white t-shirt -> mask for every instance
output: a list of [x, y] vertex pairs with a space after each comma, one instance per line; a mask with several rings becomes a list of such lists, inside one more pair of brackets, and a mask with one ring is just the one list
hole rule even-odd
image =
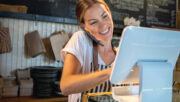
[[[91, 39], [82, 31], [75, 32], [67, 44], [63, 50], [62, 48], [61, 54], [63, 62], [65, 58], [65, 56], [67, 52], [73, 54], [79, 61], [81, 65], [82, 70], [82, 74], [90, 73], [93, 72], [93, 64], [92, 66], [93, 58], [93, 44]], [[111, 84], [109, 80], [101, 84], [94, 88], [88, 91], [84, 93], [88, 93], [106, 92], [111, 91]], [[68, 96], [68, 102], [81, 102], [81, 101], [83, 94], [83, 93], [76, 93], [78, 94], [73, 94]], [[98, 54], [98, 62], [99, 70], [102, 70], [110, 67], [110, 65], [105, 65], [105, 64]], [[70, 61], [69, 64], [71, 63]]]

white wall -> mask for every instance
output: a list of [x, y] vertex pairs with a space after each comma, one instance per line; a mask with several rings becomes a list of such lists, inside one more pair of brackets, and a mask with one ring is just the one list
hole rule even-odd
[[52, 33], [56, 31], [61, 31], [63, 28], [66, 32], [70, 32], [70, 31], [74, 32], [78, 30], [80, 26], [76, 25], [64, 24], [60, 23], [56, 23], [37, 21], [26, 20], [20, 19], [10, 18], [6, 18], [0, 17], [0, 22], [2, 22], [2, 26], [4, 27], [8, 27], [9, 29], [12, 47], [12, 51], [9, 53], [0, 54], [0, 75], [5, 76], [13, 76], [16, 69], [23, 69], [32, 66], [50, 66], [61, 67], [63, 63], [59, 63], [44, 56], [45, 55], [40, 55], [34, 58], [27, 58], [24, 53], [24, 35], [28, 32], [35, 31], [33, 30], [38, 30], [39, 33], [41, 38], [43, 39], [49, 37]]

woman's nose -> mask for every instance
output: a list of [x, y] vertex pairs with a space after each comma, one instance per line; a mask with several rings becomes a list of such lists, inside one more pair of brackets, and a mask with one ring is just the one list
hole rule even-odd
[[99, 24], [99, 28], [101, 32], [102, 31], [106, 30], [106, 27], [107, 25], [105, 21], [101, 21]]

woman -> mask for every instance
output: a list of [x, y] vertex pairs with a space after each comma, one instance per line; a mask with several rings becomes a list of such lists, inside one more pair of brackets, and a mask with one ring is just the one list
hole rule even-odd
[[[83, 93], [92, 92], [92, 93], [99, 92], [104, 92], [111, 91], [111, 85], [109, 81], [110, 75], [112, 70], [111, 66], [114, 61], [115, 57], [115, 53], [111, 43], [111, 41], [113, 34], [113, 27], [114, 29], [111, 13], [108, 6], [107, 5], [104, 1], [105, 0], [81, 0], [77, 3], [76, 10], [76, 15], [79, 22], [81, 26], [89, 32], [93, 36], [103, 44], [103, 46], [102, 46], [98, 44], [93, 44], [93, 40], [89, 37], [87, 35], [84, 31], [79, 31], [74, 34], [73, 35], [69, 41], [66, 46], [61, 52], [64, 61], [64, 65], [60, 86], [61, 90], [64, 95], [69, 95], [69, 99], [68, 97], [69, 102], [75, 102], [80, 101], [83, 94]], [[93, 66], [96, 65], [92, 62], [94, 62], [93, 57], [94, 48], [97, 48], [98, 55], [97, 56], [98, 67], [99, 69], [98, 70], [94, 70]]]

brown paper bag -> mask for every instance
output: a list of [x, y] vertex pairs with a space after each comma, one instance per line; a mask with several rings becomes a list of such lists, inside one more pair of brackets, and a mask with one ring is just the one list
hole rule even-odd
[[10, 37], [9, 33], [9, 29], [7, 28], [1, 28], [0, 26], [0, 54], [10, 52], [12, 50]]
[[34, 32], [27, 33], [25, 36], [25, 40], [28, 52], [29, 56], [33, 57], [37, 57], [36, 56], [45, 52], [46, 52], [44, 45], [42, 41], [38, 32], [39, 31], [32, 31]]

